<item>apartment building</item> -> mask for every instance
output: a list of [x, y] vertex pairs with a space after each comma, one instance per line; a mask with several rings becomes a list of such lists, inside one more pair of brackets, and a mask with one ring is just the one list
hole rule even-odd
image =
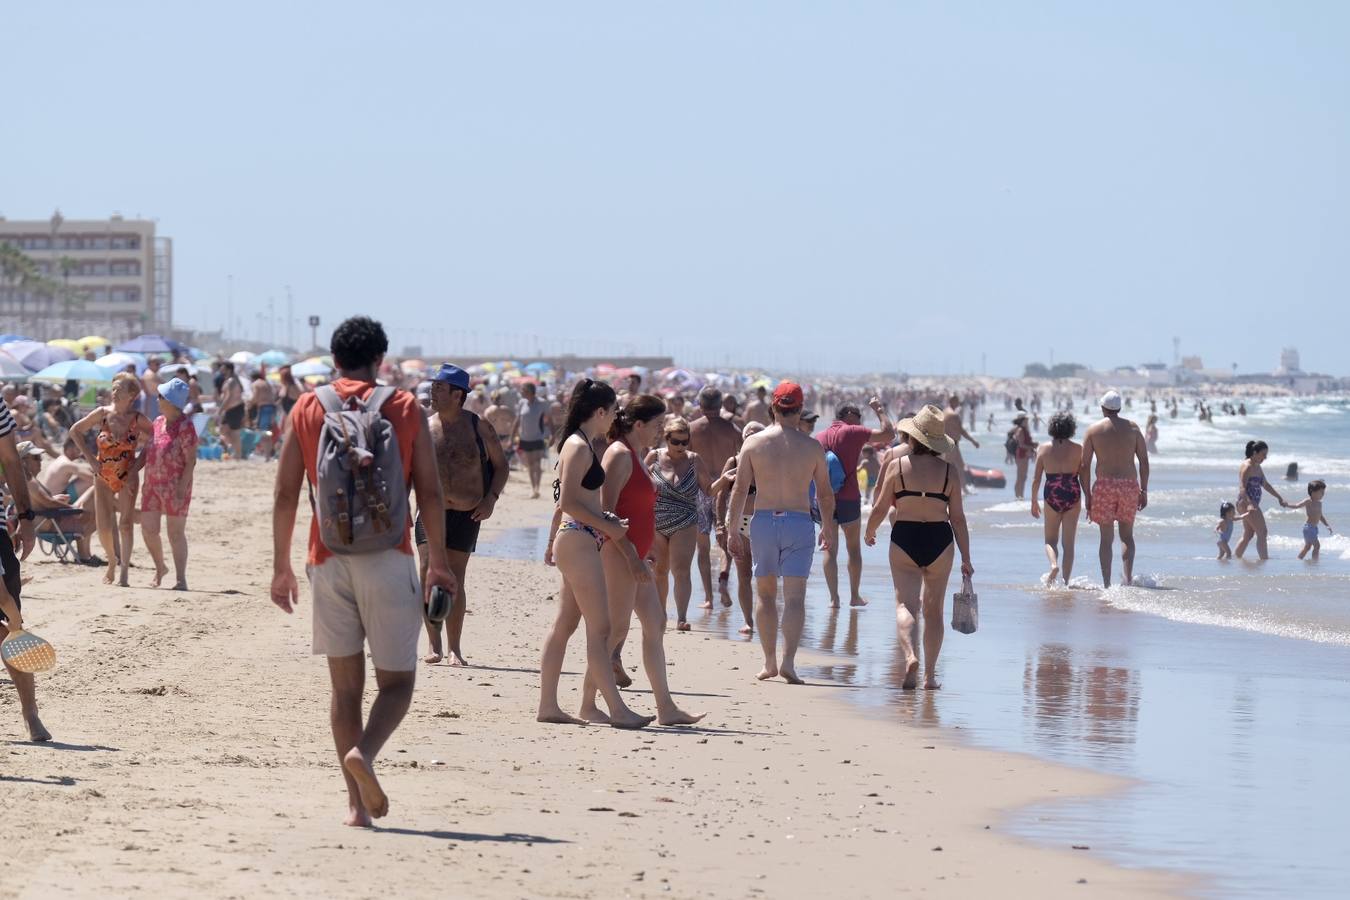
[[0, 217], [0, 244], [10, 243], [34, 261], [40, 273], [62, 288], [58, 293], [24, 291], [14, 284], [0, 286], [0, 312], [9, 320], [20, 318], [34, 324], [64, 319], [107, 322], [110, 330], [130, 333], [170, 331], [172, 324], [172, 241], [156, 234], [155, 222], [114, 215], [104, 220], [66, 220], [58, 211], [48, 220], [17, 221]]

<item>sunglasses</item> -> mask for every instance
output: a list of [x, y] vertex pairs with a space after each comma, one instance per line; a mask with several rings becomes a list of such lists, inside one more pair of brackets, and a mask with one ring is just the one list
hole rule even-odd
[[667, 444], [671, 446], [687, 446], [691, 443], [689, 438], [682, 439], [667, 438]]

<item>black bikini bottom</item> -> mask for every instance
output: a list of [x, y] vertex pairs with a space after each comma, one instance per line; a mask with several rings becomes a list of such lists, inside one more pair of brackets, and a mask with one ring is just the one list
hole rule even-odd
[[953, 533], [949, 521], [931, 522], [902, 521], [897, 520], [892, 524], [891, 541], [908, 555], [915, 564], [921, 568], [926, 568], [938, 559], [953, 541]]

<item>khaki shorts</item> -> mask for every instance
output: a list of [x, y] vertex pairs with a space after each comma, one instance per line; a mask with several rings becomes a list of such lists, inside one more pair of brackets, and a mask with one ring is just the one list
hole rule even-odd
[[361, 654], [367, 641], [375, 668], [387, 671], [410, 671], [416, 669], [418, 641], [422, 628], [424, 610], [421, 588], [414, 557], [395, 548], [376, 553], [333, 557], [307, 569], [312, 590], [313, 622], [313, 654], [336, 657]]

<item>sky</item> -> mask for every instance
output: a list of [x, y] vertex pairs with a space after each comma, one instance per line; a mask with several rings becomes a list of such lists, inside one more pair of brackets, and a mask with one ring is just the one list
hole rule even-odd
[[196, 4], [74, 1], [9, 7], [0, 69], [0, 214], [10, 218], [146, 216], [175, 241], [175, 325], [218, 330], [232, 308], [236, 336], [307, 345], [306, 318], [371, 314], [385, 322], [395, 350], [420, 345], [427, 356], [660, 353], [703, 368], [759, 364], [776, 372], [864, 371], [1018, 374], [1027, 362], [1078, 362], [1099, 367], [1173, 360], [1173, 337], [1212, 368], [1271, 371], [1283, 345], [1299, 348], [1305, 370], [1350, 374], [1343, 349], [1350, 313], [1350, 3], [1338, 2], [806, 2], [369, 2]]

